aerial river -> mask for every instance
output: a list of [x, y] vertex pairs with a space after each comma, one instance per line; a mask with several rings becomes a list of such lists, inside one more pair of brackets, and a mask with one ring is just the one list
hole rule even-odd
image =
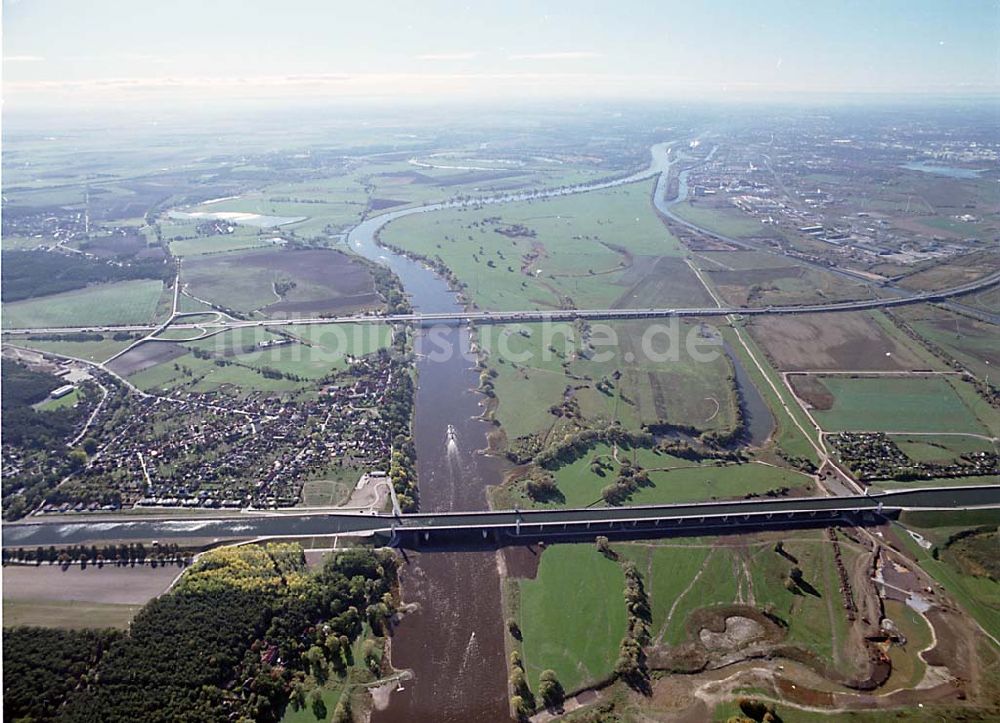
[[[418, 611], [404, 620], [392, 641], [392, 665], [414, 671], [414, 678], [391, 696], [388, 708], [375, 714], [374, 723], [400, 723], [413, 720], [458, 721], [509, 721], [499, 572], [494, 552], [467, 551], [430, 554], [408, 554], [401, 576], [405, 601], [418, 605]], [[479, 375], [468, 352], [471, 337], [467, 327], [436, 328], [432, 345], [426, 331], [418, 332], [415, 344], [418, 377], [414, 425], [421, 507], [422, 511], [449, 511], [485, 509], [487, 486], [499, 484], [504, 470], [503, 461], [476, 453], [487, 446], [489, 424], [478, 419], [484, 398], [476, 390]], [[376, 240], [378, 231], [392, 221], [411, 215], [472, 204], [446, 202], [387, 213], [365, 220], [349, 233], [346, 241], [353, 250], [390, 268], [398, 275], [416, 310], [424, 312], [460, 312], [463, 306], [444, 280], [424, 265], [380, 247]], [[653, 200], [659, 210], [670, 215], [665, 193], [671, 161], [667, 143], [652, 146], [650, 167], [629, 176], [603, 182], [541, 192], [498, 196], [475, 200], [474, 205], [497, 204], [599, 190], [658, 176]], [[733, 354], [750, 441], [760, 444], [771, 432], [774, 423], [766, 405]], [[452, 353], [440, 354], [442, 340]]]

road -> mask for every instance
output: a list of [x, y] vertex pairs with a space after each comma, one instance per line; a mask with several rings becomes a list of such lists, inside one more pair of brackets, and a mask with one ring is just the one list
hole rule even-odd
[[855, 522], [864, 514], [879, 513], [890, 516], [904, 510], [991, 508], [1000, 509], [1000, 485], [970, 487], [925, 488], [867, 496], [756, 499], [748, 501], [600, 508], [394, 514], [335, 513], [269, 514], [187, 519], [99, 520], [32, 520], [4, 524], [3, 546], [8, 548], [107, 542], [191, 539], [221, 541], [241, 539], [383, 534], [444, 543], [455, 534], [508, 542], [554, 535], [589, 535], [640, 532], [654, 535], [714, 529], [769, 527], [781, 524], [828, 524], [840, 518]]
[[[774, 306], [755, 308], [732, 306], [677, 308], [535, 310], [502, 312], [466, 311], [455, 313], [422, 313], [387, 315], [358, 315], [335, 317], [314, 317], [259, 320], [220, 320], [213, 322], [171, 324], [170, 329], [224, 330], [252, 327], [357, 323], [361, 322], [431, 324], [457, 324], [473, 322], [479, 324], [523, 323], [572, 321], [577, 319], [598, 320], [646, 319], [653, 318], [726, 316], [735, 314], [752, 316], [806, 314], [852, 311], [893, 307], [948, 299], [988, 288], [1000, 284], [1000, 271], [995, 271], [977, 280], [953, 287], [901, 297], [869, 299], [821, 304]], [[153, 325], [93, 326], [4, 329], [3, 334], [10, 335], [57, 334], [93, 332], [154, 332], [164, 328], [164, 324]]]

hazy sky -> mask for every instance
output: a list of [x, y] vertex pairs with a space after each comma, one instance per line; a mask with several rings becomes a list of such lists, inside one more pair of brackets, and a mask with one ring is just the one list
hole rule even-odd
[[142, 100], [304, 96], [327, 99], [370, 97], [639, 97], [815, 91], [988, 92], [1000, 91], [1000, 0], [661, 0], [604, 2], [495, 0], [464, 4], [439, 0], [378, 1], [257, 0], [3, 0], [4, 92], [11, 104], [93, 101], [104, 103]]

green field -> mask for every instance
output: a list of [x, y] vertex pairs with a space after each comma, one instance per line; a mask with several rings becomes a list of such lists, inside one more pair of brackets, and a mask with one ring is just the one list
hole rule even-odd
[[132, 280], [92, 286], [82, 289], [21, 301], [3, 304], [3, 328], [36, 328], [74, 326], [130, 324], [148, 323], [153, 317], [163, 289], [163, 282], [151, 280]]
[[384, 242], [430, 258], [439, 258], [465, 285], [466, 296], [481, 308], [502, 310], [561, 307], [570, 304], [583, 308], [650, 306], [701, 302], [705, 293], [691, 270], [683, 262], [684, 248], [665, 228], [650, 205], [651, 181], [564, 197], [536, 200], [472, 209], [459, 209], [410, 216], [388, 225], [381, 234]]
[[[805, 579], [820, 595], [798, 594], [788, 591], [783, 583], [793, 564], [773, 550], [773, 540], [756, 540], [751, 537], [742, 538], [739, 545], [714, 544], [711, 538], [655, 543], [633, 543], [616, 545], [615, 549], [634, 561], [646, 578], [652, 609], [651, 637], [664, 645], [677, 645], [685, 640], [687, 618], [696, 610], [707, 606], [753, 600], [758, 609], [772, 603], [777, 614], [789, 623], [787, 643], [812, 651], [826, 660], [841, 654], [841, 647], [847, 638], [847, 620], [840, 605], [828, 605], [828, 598], [838, 599], [839, 586], [831, 546], [820, 531], [798, 531], [784, 540], [785, 549], [797, 558]], [[857, 553], [842, 538], [841, 545], [846, 566]]]
[[[391, 341], [391, 328], [384, 324], [325, 324], [264, 327], [247, 327], [226, 331], [204, 339], [183, 344], [191, 353], [161, 363], [131, 375], [128, 380], [143, 390], [163, 390], [186, 384], [194, 391], [210, 391], [227, 384], [246, 390], [283, 392], [313, 386], [316, 381], [349, 366], [351, 357], [360, 357], [388, 346]], [[294, 343], [266, 348], [258, 347], [260, 343], [281, 340], [278, 329], [294, 337]], [[259, 373], [264, 370], [273, 370], [298, 378], [266, 378]], [[195, 349], [209, 354], [209, 358], [199, 358], [192, 353]], [[229, 362], [221, 367], [215, 360]]]
[[950, 435], [907, 435], [893, 435], [892, 439], [907, 456], [918, 462], [949, 463], [955, 460], [965, 453], [984, 452], [995, 452], [996, 447], [993, 443], [977, 437]]
[[250, 266], [242, 262], [251, 251], [193, 257], [184, 262], [182, 269], [182, 278], [186, 288], [195, 296], [221, 306], [245, 312], [250, 312], [279, 301], [272, 287], [278, 274], [273, 270], [260, 266]]
[[119, 604], [82, 601], [24, 600], [4, 600], [2, 605], [4, 626], [36, 626], [73, 629], [78, 628], [95, 628], [110, 627], [126, 629], [135, 615], [142, 609], [143, 604]]
[[121, 341], [114, 341], [110, 334], [101, 341], [86, 341], [82, 342], [70, 341], [38, 341], [24, 336], [7, 337], [7, 341], [18, 346], [94, 362], [103, 362], [125, 348], [135, 340]]
[[981, 379], [985, 379], [991, 376], [995, 381], [1000, 359], [1000, 334], [995, 326], [956, 315], [947, 316], [942, 311], [935, 318], [926, 320], [920, 319], [910, 322], [914, 330], [923, 337], [943, 348], [946, 352], [968, 367], [971, 372]]
[[[648, 449], [623, 450], [619, 450], [619, 459], [628, 459], [646, 470], [653, 486], [639, 488], [628, 503], [636, 505], [677, 503], [740, 498], [747, 494], [761, 494], [783, 487], [804, 491], [811, 487], [812, 479], [799, 472], [758, 462], [722, 465], [709, 460], [698, 462], [682, 459]], [[599, 445], [582, 458], [559, 469], [554, 475], [558, 486], [565, 498], [557, 503], [537, 504], [521, 493], [514, 500], [519, 507], [552, 506], [583, 507], [594, 505], [604, 506], [600, 491], [615, 480], [620, 466], [613, 460], [611, 447]], [[603, 477], [590, 470], [591, 460], [599, 456], [609, 468]]]
[[985, 433], [987, 429], [963, 401], [952, 382], [944, 377], [882, 377], [852, 378], [845, 376], [818, 377], [818, 382], [834, 396], [831, 409], [812, 411], [815, 417], [826, 431], [858, 430], [896, 432], [960, 432]]
[[57, 399], [49, 398], [35, 405], [34, 408], [40, 411], [54, 411], [73, 407], [84, 397], [78, 388], [71, 392]]
[[259, 236], [254, 228], [253, 233], [238, 233], [206, 237], [185, 238], [169, 242], [169, 247], [172, 255], [182, 257], [226, 252], [271, 245], [270, 236]]
[[523, 656], [529, 685], [534, 689], [542, 670], [553, 669], [567, 693], [609, 677], [619, 646], [626, 629], [625, 603], [623, 597], [624, 577], [619, 565], [600, 554], [592, 543], [549, 546], [542, 555], [536, 579], [517, 581], [520, 592], [520, 626], [523, 637]]
[[674, 205], [671, 210], [682, 218], [701, 227], [720, 234], [736, 238], [758, 236], [762, 235], [767, 227], [763, 226], [760, 221], [733, 207], [727, 206], [715, 207], [689, 201]]
[[[738, 404], [731, 380], [732, 367], [720, 348], [701, 336], [697, 324], [677, 324], [677, 354], [673, 356], [666, 336], [661, 336], [654, 326], [640, 321], [590, 325], [590, 342], [585, 342], [581, 330], [569, 324], [533, 324], [487, 327], [480, 329], [480, 343], [488, 355], [488, 366], [497, 373], [493, 383], [498, 402], [495, 414], [509, 440], [528, 434], [551, 434], [568, 424], [568, 418], [552, 414], [548, 409], [569, 399], [585, 424], [604, 425], [615, 420], [631, 430], [644, 425], [663, 423], [690, 426], [704, 430], [727, 430], [735, 425]], [[686, 338], [694, 339], [698, 351], [713, 354], [711, 360], [700, 361], [687, 353]]]

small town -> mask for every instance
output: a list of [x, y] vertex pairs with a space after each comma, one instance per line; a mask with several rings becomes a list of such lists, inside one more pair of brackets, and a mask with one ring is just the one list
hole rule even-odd
[[395, 376], [406, 373], [405, 363], [384, 352], [355, 360], [351, 368], [313, 390], [289, 399], [256, 391], [238, 399], [212, 393], [176, 392], [168, 397], [131, 397], [126, 422], [114, 428], [108, 440], [100, 445], [88, 464], [62, 482], [74, 492], [70, 500], [62, 500], [59, 488], [41, 508], [42, 513], [88, 512], [134, 506], [201, 508], [290, 507], [299, 503], [303, 480], [319, 478], [335, 467], [383, 469], [388, 465], [396, 422], [388, 410]]

